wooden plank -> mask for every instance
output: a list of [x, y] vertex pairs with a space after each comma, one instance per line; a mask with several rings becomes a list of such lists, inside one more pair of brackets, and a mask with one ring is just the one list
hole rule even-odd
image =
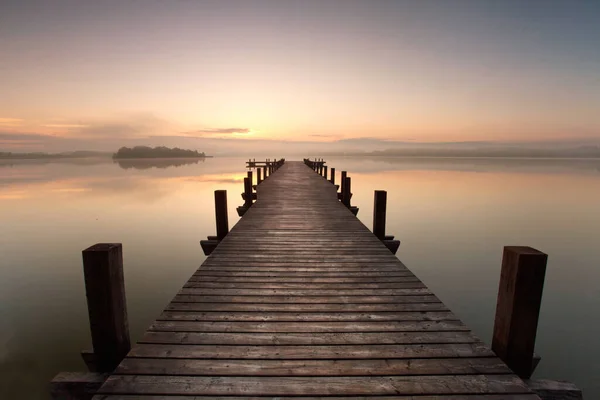
[[184, 288], [179, 291], [179, 294], [188, 295], [220, 295], [243, 296], [371, 296], [378, 295], [382, 296], [386, 295], [391, 296], [418, 295], [431, 294], [428, 288], [406, 289], [354, 289], [350, 290], [344, 289], [335, 290], [317, 289], [223, 289], [201, 288]]
[[61, 372], [55, 376], [50, 383], [50, 394], [53, 399], [91, 399], [105, 381], [108, 375], [107, 374], [91, 372]]
[[283, 322], [288, 321], [297, 322], [350, 321], [436, 321], [459, 320], [452, 312], [372, 312], [354, 313], [350, 312], [340, 313], [326, 313], [318, 312], [302, 313], [280, 312], [230, 312], [226, 313], [220, 312], [169, 311], [164, 311], [157, 319], [157, 321], [248, 321], [267, 322], [272, 321]]
[[[381, 400], [540, 400], [539, 396], [532, 394], [506, 394], [475, 394], [453, 395], [397, 396], [378, 396], [374, 399]], [[94, 396], [92, 400], [190, 400], [190, 396], [166, 395], [123, 395], [106, 394]], [[335, 396], [328, 396], [324, 397], [318, 396], [312, 396], [308, 397], [304, 396], [277, 396], [277, 400], [283, 400], [287, 399], [292, 400], [360, 400], [373, 399], [373, 397], [367, 396], [345, 396], [341, 397]], [[218, 400], [265, 400], [269, 399], [274, 400], [272, 397], [254, 396], [219, 396]], [[214, 400], [215, 396], [193, 396], [192, 400]]]
[[459, 321], [395, 321], [373, 322], [238, 322], [169, 321], [155, 321], [148, 330], [157, 331], [188, 332], [269, 332], [273, 333], [284, 332], [348, 332], [391, 331], [409, 332], [420, 331], [468, 331], [470, 330]]
[[379, 276], [371, 277], [306, 277], [286, 276], [282, 277], [278, 276], [254, 277], [225, 276], [203, 276], [195, 275], [190, 278], [188, 282], [221, 282], [232, 283], [241, 282], [246, 283], [250, 282], [269, 283], [292, 283], [315, 284], [330, 283], [334, 284], [347, 283], [375, 283], [380, 282], [384, 283], [397, 282], [420, 282], [419, 279], [413, 276], [399, 276], [383, 277]]
[[227, 289], [296, 289], [319, 290], [344, 290], [348, 289], [352, 290], [361, 289], [407, 289], [425, 288], [424, 284], [420, 282], [388, 282], [384, 283], [380, 282], [370, 283], [307, 283], [263, 282], [235, 282], [231, 283], [203, 281], [189, 281], [182, 287], [187, 288], [204, 288]]
[[313, 376], [317, 373], [321, 376], [370, 376], [375, 370], [379, 376], [394, 375], [398, 376], [407, 375], [506, 374], [512, 373], [503, 362], [494, 357], [492, 358], [419, 359], [379, 359], [345, 360], [250, 360], [178, 359], [151, 359], [127, 358], [119, 367], [115, 373], [130, 375], [134, 374], [202, 376]]
[[197, 311], [230, 312], [246, 311], [249, 312], [283, 312], [306, 313], [315, 312], [346, 312], [350, 313], [363, 312], [395, 312], [418, 311], [448, 311], [447, 307], [442, 303], [438, 302], [428, 303], [392, 303], [374, 304], [352, 303], [348, 304], [330, 303], [324, 303], [278, 304], [268, 303], [264, 304], [258, 303], [242, 303], [238, 302], [230, 303], [185, 303], [171, 302], [166, 309], [168, 311]]
[[279, 277], [298, 278], [302, 277], [311, 278], [320, 278], [324, 277], [339, 278], [357, 277], [364, 278], [380, 278], [384, 277], [388, 278], [405, 277], [413, 277], [412, 273], [401, 271], [367, 272], [346, 272], [342, 273], [338, 272], [295, 272], [291, 269], [290, 272], [255, 272], [250, 270], [242, 272], [222, 271], [223, 272], [213, 271], [215, 270], [209, 271], [198, 270], [194, 275], [194, 277], [198, 277], [213, 276], [217, 277], [221, 276], [226, 277], [271, 277], [275, 278]]
[[190, 302], [194, 303], [203, 302], [218, 303], [222, 302], [229, 303], [233, 302], [240, 303], [259, 303], [270, 304], [274, 303], [283, 304], [304, 304], [309, 303], [314, 304], [318, 303], [337, 304], [377, 304], [400, 303], [437, 303], [441, 301], [432, 294], [424, 295], [390, 296], [296, 296], [249, 296], [213, 295], [185, 295], [181, 294], [174, 297], [174, 302]]
[[366, 345], [295, 345], [283, 346], [279, 345], [263, 346], [237, 345], [193, 345], [139, 344], [129, 352], [128, 357], [155, 358], [177, 358], [248, 359], [346, 359], [399, 358], [440, 358], [463, 357], [494, 357], [495, 355], [490, 349], [479, 343], [469, 343], [467, 344], [442, 344]]
[[238, 344], [245, 345], [301, 345], [366, 344], [415, 344], [464, 343], [479, 343], [478, 339], [469, 332], [452, 331], [444, 332], [356, 332], [334, 333], [235, 333], [219, 332], [161, 332], [147, 331], [139, 343], [170, 344], [189, 344], [234, 345]]
[[261, 396], [280, 396], [284, 395], [301, 396], [341, 396], [354, 395], [373, 396], [381, 395], [462, 394], [470, 392], [483, 394], [514, 393], [531, 394], [525, 383], [513, 375], [398, 376], [346, 377], [221, 377], [187, 377], [124, 375], [114, 375], [109, 377], [100, 390], [100, 393], [124, 393], [131, 392], [153, 394], [210, 395], [215, 396], [230, 395]]

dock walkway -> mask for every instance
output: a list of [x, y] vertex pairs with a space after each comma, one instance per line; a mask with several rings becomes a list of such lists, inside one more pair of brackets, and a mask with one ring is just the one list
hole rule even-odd
[[100, 389], [94, 400], [137, 399], [199, 399], [314, 398], [441, 399], [538, 399], [518, 377], [483, 343], [337, 199], [335, 187], [301, 162], [288, 162], [258, 186], [256, 202], [194, 274]]

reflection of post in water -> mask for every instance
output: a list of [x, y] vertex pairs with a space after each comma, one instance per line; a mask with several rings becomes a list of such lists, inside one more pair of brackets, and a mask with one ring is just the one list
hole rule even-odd
[[171, 167], [178, 167], [191, 164], [196, 164], [199, 162], [205, 162], [204, 158], [172, 158], [168, 159], [117, 159], [113, 161], [123, 169], [137, 169], [142, 170], [154, 168], [160, 168], [165, 169]]

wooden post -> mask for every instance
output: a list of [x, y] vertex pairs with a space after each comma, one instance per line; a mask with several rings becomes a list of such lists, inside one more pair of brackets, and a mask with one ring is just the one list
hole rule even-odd
[[340, 184], [341, 184], [340, 188], [340, 192], [343, 193], [344, 191], [345, 184], [345, 180], [347, 176], [347, 171], [342, 171], [341, 174], [341, 180]]
[[331, 168], [331, 175], [330, 182], [335, 185], [335, 168]]
[[328, 171], [328, 167], [326, 166], [322, 167], [324, 168], [322, 176], [326, 179], [327, 179]]
[[350, 203], [351, 183], [351, 178], [349, 177], [345, 177], [343, 181], [342, 194], [342, 202], [346, 207], [350, 207]]
[[248, 207], [252, 205], [252, 190], [250, 178], [246, 177], [244, 179], [244, 189], [245, 199], [244, 205]]
[[250, 193], [252, 193], [253, 177], [253, 173], [252, 171], [248, 171], [247, 174], [248, 180], [249, 178], [250, 186]]
[[504, 248], [496, 311], [492, 345], [492, 350], [518, 375], [522, 378], [528, 378], [532, 375], [535, 341], [547, 262], [547, 255], [530, 247], [508, 246]]
[[263, 168], [263, 179], [266, 179], [268, 176], [267, 171], [267, 167], [266, 164]]
[[386, 212], [387, 196], [387, 191], [377, 190], [374, 193], [373, 225], [373, 232], [378, 239], [382, 240], [386, 239], [385, 238]]
[[214, 194], [215, 202], [216, 231], [217, 235], [217, 240], [221, 240], [225, 238], [229, 231], [228, 226], [227, 194], [227, 190], [215, 190]]
[[130, 345], [123, 272], [122, 245], [118, 243], [98, 243], [82, 251], [85, 286], [93, 347], [96, 358], [96, 371], [101, 372], [112, 372], [130, 350]]
[[257, 168], [257, 185], [259, 185], [262, 181], [262, 177], [261, 172], [262, 172], [261, 168]]

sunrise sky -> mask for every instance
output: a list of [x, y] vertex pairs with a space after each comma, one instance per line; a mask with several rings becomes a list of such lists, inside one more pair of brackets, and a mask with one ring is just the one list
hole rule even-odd
[[107, 0], [1, 0], [0, 5], [0, 150], [94, 149], [127, 142], [157, 142], [167, 136], [170, 144], [195, 138], [276, 139], [294, 141], [333, 141], [356, 138], [425, 142], [480, 141], [545, 141], [576, 138], [600, 139], [600, 1], [488, 1], [480, 0], [364, 1], [342, 0], [301, 1]]

